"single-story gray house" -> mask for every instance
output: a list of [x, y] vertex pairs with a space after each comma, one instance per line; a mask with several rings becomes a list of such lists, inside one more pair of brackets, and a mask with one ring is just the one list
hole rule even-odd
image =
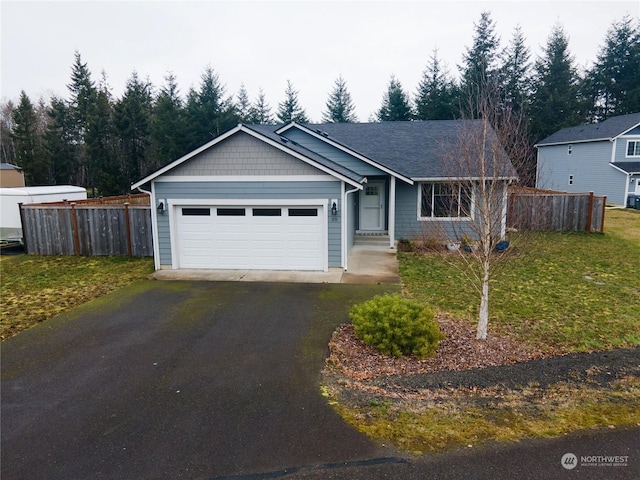
[[[239, 125], [132, 185], [132, 190], [150, 190], [152, 206], [155, 268], [161, 269], [207, 268], [212, 269], [307, 270], [326, 271], [330, 268], [347, 268], [348, 257], [357, 234], [388, 235], [389, 246], [393, 247], [397, 239], [418, 237], [434, 227], [446, 228], [454, 222], [458, 236], [476, 219], [472, 203], [481, 174], [478, 166], [473, 165], [459, 177], [468, 179], [469, 188], [451, 186], [451, 170], [443, 159], [442, 152], [454, 153], [462, 135], [471, 128], [481, 129], [481, 121], [417, 121], [350, 124], [301, 125], [294, 122], [282, 126]], [[503, 235], [506, 227], [506, 185], [516, 177], [511, 164], [500, 180], [504, 182], [504, 196], [501, 200], [502, 221], [495, 235]]]
[[561, 129], [535, 145], [538, 150], [536, 183], [538, 188], [571, 192], [593, 192], [597, 195], [607, 197], [607, 203], [622, 205], [626, 205], [631, 195], [640, 195], [640, 112], [612, 117], [600, 123], [589, 124]]

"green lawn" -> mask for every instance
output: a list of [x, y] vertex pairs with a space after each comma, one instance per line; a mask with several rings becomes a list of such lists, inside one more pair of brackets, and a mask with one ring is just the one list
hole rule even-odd
[[25, 329], [81, 304], [136, 281], [147, 278], [153, 271], [153, 260], [149, 258], [105, 257], [53, 256], [16, 255], [0, 257], [0, 272], [1, 276], [0, 293], [1, 304], [0, 318], [1, 322], [0, 337], [5, 339]]
[[[511, 258], [504, 262], [491, 282], [489, 334], [499, 332], [553, 353], [572, 352], [636, 346], [640, 340], [640, 211], [607, 210], [604, 234], [534, 233], [514, 242]], [[497, 386], [486, 388], [441, 388], [422, 398], [419, 392], [405, 392], [400, 397], [386, 396], [378, 391], [357, 390], [357, 383], [326, 375], [322, 393], [341, 416], [360, 431], [377, 440], [416, 454], [474, 446], [490, 441], [516, 441], [523, 438], [560, 436], [580, 429], [611, 428], [640, 424], [640, 379], [634, 374], [629, 374], [608, 385], [599, 385], [593, 381], [571, 382], [567, 379], [544, 386], [534, 383], [515, 388]], [[405, 294], [466, 321], [475, 322], [480, 296], [459, 269], [469, 268], [457, 254], [443, 253], [416, 254], [403, 252], [399, 257]], [[596, 364], [585, 372], [598, 372]]]
[[[617, 348], [640, 344], [640, 281], [637, 273], [640, 263], [640, 210], [607, 210], [604, 234], [561, 233], [531, 233], [514, 242], [514, 255], [500, 266], [491, 282], [490, 299], [490, 330], [508, 334], [539, 347], [576, 351]], [[440, 309], [473, 321], [477, 315], [480, 297], [461, 270], [467, 267], [459, 256], [448, 254], [420, 254], [400, 253], [399, 260], [406, 294]]]

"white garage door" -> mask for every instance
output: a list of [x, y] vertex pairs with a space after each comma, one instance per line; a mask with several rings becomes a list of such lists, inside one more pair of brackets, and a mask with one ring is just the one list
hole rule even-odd
[[325, 257], [324, 236], [324, 216], [321, 206], [186, 206], [176, 206], [179, 268], [242, 269], [277, 270], [323, 270]]

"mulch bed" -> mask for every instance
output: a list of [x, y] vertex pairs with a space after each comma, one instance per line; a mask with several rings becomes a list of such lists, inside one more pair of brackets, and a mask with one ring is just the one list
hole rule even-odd
[[400, 357], [386, 356], [357, 339], [350, 323], [342, 324], [334, 333], [329, 345], [330, 354], [327, 360], [327, 369], [346, 380], [353, 388], [372, 387], [386, 391], [419, 391], [447, 388], [485, 388], [498, 385], [512, 388], [536, 384], [541, 387], [558, 382], [582, 383], [586, 381], [603, 385], [627, 375], [640, 375], [640, 347], [610, 351], [561, 355], [552, 351], [543, 351], [498, 335], [490, 335], [486, 341], [475, 340], [475, 327], [467, 322], [439, 314], [437, 320], [446, 337], [441, 343], [435, 355], [422, 360], [416, 357]]

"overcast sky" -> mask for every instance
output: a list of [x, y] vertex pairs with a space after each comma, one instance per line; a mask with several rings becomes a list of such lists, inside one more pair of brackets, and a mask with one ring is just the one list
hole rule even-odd
[[374, 2], [346, 1], [95, 1], [69, 2], [47, 1], [1, 1], [1, 77], [0, 92], [3, 101], [16, 100], [23, 89], [33, 101], [54, 94], [66, 97], [75, 50], [79, 51], [96, 81], [104, 70], [115, 97], [122, 94], [126, 81], [134, 70], [160, 88], [168, 71], [175, 73], [183, 97], [191, 86], [197, 87], [204, 68], [209, 65], [216, 71], [228, 95], [235, 95], [243, 82], [253, 102], [262, 87], [274, 114], [283, 98], [288, 78], [299, 93], [299, 101], [313, 121], [319, 121], [336, 78], [342, 75], [352, 96], [360, 121], [367, 121], [379, 106], [392, 73], [413, 95], [434, 48], [453, 74], [457, 76], [463, 53], [472, 43], [474, 25], [484, 10], [490, 12], [503, 47], [507, 45], [517, 24], [521, 26], [534, 59], [540, 55], [554, 24], [561, 23], [570, 38], [570, 49], [579, 67], [588, 66], [594, 59], [610, 25], [627, 14], [640, 18], [640, 1], [470, 1], [464, 2], [427, 0]]

